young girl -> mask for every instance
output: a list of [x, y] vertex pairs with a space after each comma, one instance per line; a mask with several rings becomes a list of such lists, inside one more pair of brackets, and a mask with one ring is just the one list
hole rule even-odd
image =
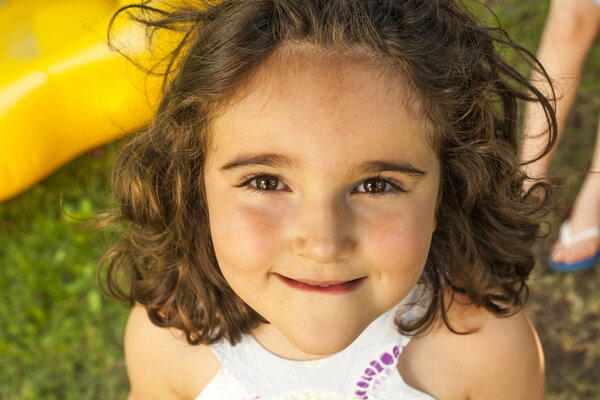
[[115, 163], [114, 187], [120, 207], [118, 217], [126, 226], [121, 241], [105, 255], [106, 290], [133, 306], [124, 339], [132, 399], [528, 399], [541, 399], [544, 391], [543, 356], [536, 333], [521, 309], [527, 289], [525, 281], [534, 264], [531, 250], [542, 209], [534, 196], [523, 196], [516, 144], [517, 99], [541, 102], [553, 129], [554, 121], [550, 103], [498, 54], [504, 46], [526, 54], [498, 30], [480, 27], [465, 7], [454, 0], [228, 0], [156, 7], [147, 3], [126, 8], [152, 31], [168, 29], [183, 35], [170, 60], [162, 103], [151, 126], [132, 140]]

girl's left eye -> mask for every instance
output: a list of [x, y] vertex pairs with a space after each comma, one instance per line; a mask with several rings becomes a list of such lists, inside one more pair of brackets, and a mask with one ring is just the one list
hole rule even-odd
[[354, 192], [358, 193], [377, 194], [384, 193], [396, 190], [403, 191], [403, 188], [386, 180], [379, 178], [372, 178], [364, 181], [355, 188]]
[[278, 191], [285, 190], [287, 187], [279, 177], [271, 175], [258, 175], [249, 178], [244, 181], [240, 186], [245, 186], [255, 190], [264, 191]]

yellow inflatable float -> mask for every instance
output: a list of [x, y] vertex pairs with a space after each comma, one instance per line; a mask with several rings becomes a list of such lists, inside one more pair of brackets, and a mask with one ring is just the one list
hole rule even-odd
[[[103, 0], [88, 1], [74, 0], [0, 0], [0, 201], [13, 197], [79, 154], [138, 129], [147, 124], [155, 108], [161, 82], [160, 78], [150, 78], [121, 55], [109, 49], [106, 43], [108, 21], [119, 6], [119, 1]], [[144, 32], [133, 23], [127, 22], [114, 30], [117, 40], [126, 42], [129, 51], [143, 53], [147, 47]]]

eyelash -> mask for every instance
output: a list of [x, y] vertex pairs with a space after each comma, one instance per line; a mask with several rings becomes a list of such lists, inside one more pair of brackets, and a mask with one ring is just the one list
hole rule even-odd
[[[364, 191], [356, 191], [356, 188], [352, 190], [352, 193], [361, 193], [373, 197], [379, 197], [389, 195], [395, 192], [406, 193], [407, 191], [401, 184], [395, 181], [378, 176], [374, 176], [363, 180], [357, 187], [363, 185], [369, 181], [381, 181], [390, 186], [382, 192], [376, 193], [371, 193]], [[281, 183], [285, 184], [279, 176], [270, 174], [255, 174], [249, 175], [243, 178], [241, 183], [234, 187], [243, 188], [263, 195], [269, 192], [277, 193], [284, 191], [290, 191], [286, 184], [286, 190], [270, 190], [260, 189], [250, 183], [259, 178], [264, 177], [278, 180]]]

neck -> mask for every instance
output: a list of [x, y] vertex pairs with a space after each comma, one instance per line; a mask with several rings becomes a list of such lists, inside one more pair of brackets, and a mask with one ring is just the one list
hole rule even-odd
[[282, 358], [297, 361], [304, 361], [320, 359], [328, 356], [326, 355], [317, 355], [308, 353], [303, 351], [292, 344], [273, 324], [264, 323], [261, 324], [250, 333], [261, 346], [270, 352]]

